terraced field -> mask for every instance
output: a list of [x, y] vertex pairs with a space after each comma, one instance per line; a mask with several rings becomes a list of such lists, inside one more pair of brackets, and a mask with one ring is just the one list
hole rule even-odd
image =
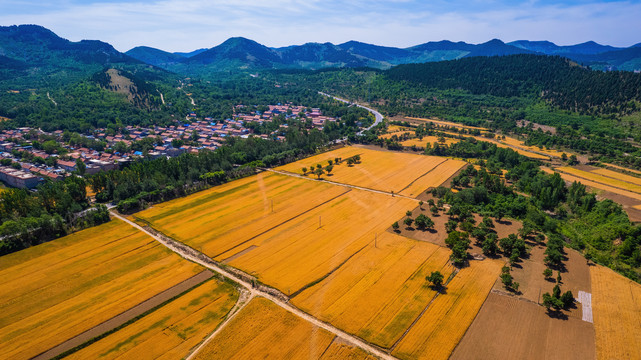
[[0, 285], [3, 290], [0, 294], [0, 358], [11, 359], [25, 359], [33, 357], [105, 321], [202, 271], [200, 267], [184, 260], [141, 232], [118, 220], [114, 220], [106, 224], [76, 233], [60, 239], [23, 250], [0, 258]]

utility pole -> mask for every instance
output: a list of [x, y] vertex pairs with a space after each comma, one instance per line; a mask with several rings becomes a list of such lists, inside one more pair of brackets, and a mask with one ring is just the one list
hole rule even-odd
[[375, 233], [375, 248], [377, 248], [377, 233]]
[[274, 202], [272, 198], [271, 203], [271, 211], [273, 214], [274, 210]]
[[319, 214], [319, 230], [322, 226], [321, 221], [321, 217]]

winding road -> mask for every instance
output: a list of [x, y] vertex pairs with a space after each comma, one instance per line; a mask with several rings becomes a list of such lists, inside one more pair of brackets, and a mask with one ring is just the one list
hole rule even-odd
[[[382, 359], [388, 360], [397, 359], [378, 348], [367, 343], [361, 339], [345, 332], [310, 315], [295, 307], [288, 302], [270, 293], [260, 289], [236, 275], [224, 269], [211, 259], [205, 255], [181, 243], [163, 236], [158, 235], [137, 224], [113, 211], [111, 211], [112, 216], [122, 221], [147, 234], [166, 247], [180, 256], [215, 272], [235, 282], [244, 288], [245, 294], [240, 297], [244, 299], [240, 305], [236, 307], [235, 312], [222, 323], [217, 330], [217, 332], [224, 328], [235, 315], [255, 296], [261, 296], [271, 301], [282, 308], [309, 322], [315, 326], [323, 329], [337, 336], [343, 340], [372, 354]], [[187, 359], [191, 359], [197, 352], [193, 352]], [[208, 341], [217, 333], [213, 333], [207, 341]], [[199, 350], [202, 346], [196, 349]]]
[[360, 135], [365, 131], [369, 130], [382, 122], [383, 118], [382, 114], [381, 114], [377, 111], [368, 107], [355, 103], [349, 101], [323, 92], [317, 92], [321, 95], [329, 97], [347, 104], [354, 105], [358, 107], [362, 108], [368, 111], [374, 115], [375, 117], [375, 122], [370, 126], [362, 130], [357, 134]]

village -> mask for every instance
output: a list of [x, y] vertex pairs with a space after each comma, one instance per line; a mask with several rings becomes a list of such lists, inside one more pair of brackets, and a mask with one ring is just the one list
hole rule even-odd
[[[258, 111], [256, 106], [239, 105], [234, 107], [235, 113], [232, 119], [216, 120], [211, 117], [199, 118], [196, 113], [187, 114], [184, 121], [176, 121], [175, 125], [146, 127], [126, 126], [118, 134], [109, 134], [108, 129], [95, 129], [91, 134], [79, 134], [92, 146], [65, 141], [65, 132], [58, 130], [50, 133], [37, 129], [26, 127], [0, 131], [0, 181], [11, 187], [32, 189], [46, 181], [58, 181], [74, 173], [81, 175], [90, 175], [102, 171], [117, 169], [132, 161], [142, 158], [174, 157], [184, 153], [196, 153], [204, 149], [213, 151], [222, 145], [227, 137], [238, 137], [245, 138], [251, 136], [281, 140], [288, 126], [287, 121], [298, 120], [305, 120], [307, 124], [316, 129], [322, 130], [326, 122], [336, 122], [335, 118], [324, 116], [320, 109], [288, 104], [277, 104], [264, 107], [262, 112]], [[285, 122], [269, 133], [257, 134], [254, 128], [268, 122], [273, 122], [276, 117]], [[50, 139], [58, 145], [43, 147], [39, 139]]]

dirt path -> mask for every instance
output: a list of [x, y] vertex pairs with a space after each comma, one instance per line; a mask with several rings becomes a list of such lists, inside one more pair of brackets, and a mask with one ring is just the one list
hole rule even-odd
[[398, 194], [400, 193], [392, 193], [384, 191], [363, 187], [336, 182], [322, 179], [315, 179], [305, 176], [296, 174], [289, 172], [283, 171], [267, 168], [261, 168], [263, 170], [284, 175], [304, 179], [310, 181], [314, 181], [323, 182], [331, 184], [345, 187], [349, 188], [372, 192], [393, 197], [399, 197], [411, 200], [418, 202], [418, 199]]
[[[311, 323], [315, 326], [323, 329], [332, 333], [351, 344], [364, 350], [382, 359], [395, 359], [395, 358], [376, 347], [362, 340], [316, 318], [300, 310], [289, 303], [287, 297], [281, 294], [276, 290], [271, 291], [266, 287], [257, 287], [243, 278], [241, 274], [235, 274], [221, 267], [213, 260], [199, 252], [165, 236], [158, 235], [120, 215], [112, 211], [113, 216], [146, 233], [175, 253], [186, 259], [201, 265], [235, 282], [245, 288], [249, 292], [250, 297], [259, 296], [266, 298], [282, 308]], [[196, 350], [191, 356], [197, 353]], [[222, 324], [219, 329], [223, 328]]]
[[47, 92], [47, 96], [50, 101], [56, 106], [58, 105], [56, 101], [51, 97], [49, 92]]
[[203, 348], [217, 335], [221, 332], [224, 327], [235, 318], [238, 313], [253, 299], [255, 294], [246, 290], [247, 289], [241, 289], [239, 299], [226, 318], [211, 335], [210, 335], [197, 347], [190, 353], [186, 360], [192, 360], [197, 354]]
[[210, 270], [206, 270], [160, 293], [145, 301], [106, 321], [32, 358], [34, 360], [41, 360], [50, 359], [76, 347], [92, 339], [118, 327], [188, 290], [193, 287], [211, 278], [214, 274]]

